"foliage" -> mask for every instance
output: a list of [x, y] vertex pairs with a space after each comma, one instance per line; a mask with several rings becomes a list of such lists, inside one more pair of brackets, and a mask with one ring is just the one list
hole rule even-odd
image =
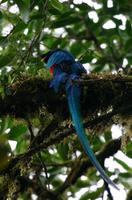
[[[46, 71], [40, 58], [42, 53], [51, 49], [58, 48], [62, 48], [66, 49], [72, 53], [94, 74], [90, 83], [89, 77], [84, 77], [84, 96], [82, 102], [83, 114], [85, 121], [85, 126], [90, 134], [91, 146], [98, 154], [98, 158], [103, 165], [106, 158], [115, 154], [121, 147], [121, 140], [112, 138], [111, 128], [114, 123], [118, 125], [124, 134], [126, 133], [124, 145], [127, 156], [130, 158], [132, 154], [132, 144], [130, 140], [132, 129], [131, 125], [132, 115], [131, 108], [124, 111], [124, 106], [129, 106], [132, 99], [131, 89], [132, 61], [131, 53], [132, 49], [132, 40], [131, 36], [132, 28], [132, 18], [131, 14], [132, 6], [131, 1], [127, 0], [123, 1], [102, 0], [84, 1], [88, 3], [77, 3], [71, 0], [62, 2], [58, 0], [1, 0], [0, 5], [0, 118], [0, 199], [12, 199], [25, 200], [33, 199], [35, 194], [40, 199], [74, 199], [78, 191], [82, 189], [86, 189], [86, 193], [76, 199], [97, 199], [103, 196], [106, 189], [110, 199], [112, 199], [111, 193], [105, 184], [100, 183], [100, 178], [85, 156], [77, 138], [69, 118], [65, 96], [61, 94], [57, 96], [48, 87], [51, 78], [49, 72]], [[110, 176], [115, 174], [115, 182], [120, 183], [129, 199], [131, 199], [131, 191], [132, 183], [130, 178], [132, 174], [131, 166], [118, 157], [113, 157], [114, 161], [121, 166], [124, 170], [115, 171], [111, 173], [109, 169], [105, 169]], [[117, 74], [118, 72], [118, 84], [111, 77], [111, 72]], [[13, 150], [10, 145], [10, 141], [15, 141], [16, 146]], [[107, 25], [111, 20], [113, 28]], [[107, 78], [107, 83], [99, 80]], [[96, 75], [97, 72], [102, 75]], [[102, 118], [97, 117], [101, 115]]]

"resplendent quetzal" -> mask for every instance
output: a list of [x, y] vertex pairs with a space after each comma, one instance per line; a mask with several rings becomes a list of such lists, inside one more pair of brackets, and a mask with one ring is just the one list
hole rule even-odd
[[75, 59], [70, 53], [65, 50], [57, 49], [54, 50], [42, 55], [42, 58], [44, 62], [45, 62], [47, 67], [53, 75], [54, 78], [51, 82], [50, 87], [54, 88], [55, 92], [58, 92], [59, 89], [61, 84], [64, 84], [68, 101], [70, 111], [75, 128], [76, 132], [85, 151], [92, 163], [100, 173], [101, 177], [109, 184], [113, 186], [114, 188], [118, 189], [116, 185], [112, 182], [105, 172], [96, 158], [90, 146], [90, 144], [87, 138], [85, 133], [85, 129], [84, 129], [80, 114], [80, 86], [76, 83], [74, 83], [74, 80], [78, 80], [79, 79], [81, 74], [86, 72], [85, 68], [83, 66], [80, 62], [75, 61]]

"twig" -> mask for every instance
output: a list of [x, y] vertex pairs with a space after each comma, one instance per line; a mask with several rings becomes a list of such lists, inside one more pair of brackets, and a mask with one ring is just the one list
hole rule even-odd
[[49, 183], [49, 181], [47, 180], [49, 180], [47, 168], [45, 164], [42, 160], [41, 152], [40, 152], [37, 154], [41, 164], [45, 172], [46, 179], [47, 181], [46, 180], [47, 189], [50, 190]]
[[30, 143], [33, 141], [34, 137], [33, 128], [32, 130], [32, 125], [29, 119], [26, 119], [28, 126], [28, 127], [30, 134]]
[[108, 194], [108, 196], [109, 200], [113, 200], [113, 197], [109, 188], [108, 184], [105, 182], [104, 182], [106, 190], [107, 190]]

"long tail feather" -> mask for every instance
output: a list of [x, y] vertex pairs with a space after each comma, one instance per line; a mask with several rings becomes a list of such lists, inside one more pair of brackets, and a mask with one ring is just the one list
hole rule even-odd
[[80, 115], [80, 90], [79, 86], [75, 85], [72, 85], [68, 91], [67, 89], [67, 95], [69, 107], [72, 118], [77, 134], [84, 149], [87, 155], [91, 161], [92, 163], [100, 173], [101, 177], [109, 184], [113, 186], [115, 188], [119, 190], [117, 186], [112, 182], [105, 172], [96, 158], [90, 146], [90, 144], [86, 136], [85, 132]]

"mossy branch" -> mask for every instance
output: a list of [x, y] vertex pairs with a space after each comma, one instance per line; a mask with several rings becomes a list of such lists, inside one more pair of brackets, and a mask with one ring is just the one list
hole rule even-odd
[[[19, 118], [25, 118], [28, 116], [32, 117], [42, 106], [45, 106], [48, 111], [59, 116], [63, 113], [64, 116], [61, 116], [63, 118], [68, 118], [69, 114], [67, 107], [67, 102], [63, 91], [63, 89], [61, 93], [57, 94], [54, 93], [53, 89], [49, 88], [50, 80], [45, 80], [40, 77], [30, 77], [19, 81], [5, 88], [5, 93], [4, 97], [0, 97], [0, 116], [8, 115], [12, 115]], [[99, 75], [91, 74], [81, 78], [76, 84], [81, 84], [82, 89], [82, 99], [81, 104], [82, 108], [82, 112], [85, 115], [95, 116], [99, 113], [107, 113], [110, 109], [113, 110], [123, 107], [124, 108], [129, 105], [131, 105], [132, 99], [132, 79], [129, 75], [129, 77], [117, 75], [107, 75], [109, 74]], [[121, 114], [128, 114], [125, 112]], [[131, 110], [129, 114], [132, 113]]]

